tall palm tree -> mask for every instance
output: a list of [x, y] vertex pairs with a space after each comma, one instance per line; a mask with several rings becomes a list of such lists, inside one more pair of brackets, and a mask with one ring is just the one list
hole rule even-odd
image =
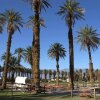
[[57, 85], [59, 85], [59, 58], [64, 58], [66, 55], [65, 47], [64, 49], [63, 46], [59, 43], [55, 43], [51, 45], [48, 51], [48, 56], [52, 58], [52, 59], [56, 59], [56, 63], [57, 75]]
[[18, 54], [18, 65], [20, 65], [21, 59], [22, 57], [23, 59], [23, 50], [24, 52], [23, 48], [18, 48], [15, 50], [15, 54]]
[[78, 33], [77, 39], [78, 43], [82, 44], [81, 45], [81, 49], [85, 49], [86, 48], [88, 52], [89, 58], [89, 69], [90, 77], [90, 81], [92, 81], [93, 77], [93, 64], [91, 54], [91, 50], [93, 50], [97, 49], [100, 44], [100, 39], [99, 34], [96, 33], [96, 29], [95, 29], [91, 26], [90, 28], [88, 25], [86, 26], [81, 29], [80, 30]]
[[6, 10], [5, 12], [0, 14], [0, 20], [4, 20], [4, 23], [1, 25], [5, 25], [7, 28], [8, 35], [8, 39], [6, 53], [6, 57], [4, 69], [3, 76], [2, 87], [5, 88], [6, 88], [6, 82], [7, 72], [7, 68], [9, 61], [9, 57], [11, 45], [12, 37], [14, 33], [14, 32], [18, 30], [20, 33], [20, 27], [22, 27], [22, 23], [23, 25], [21, 14], [18, 12], [13, 11], [15, 10]]
[[69, 57], [70, 61], [69, 59], [70, 68], [70, 72], [71, 84], [71, 88], [74, 89], [74, 82], [73, 84], [74, 76], [74, 52], [73, 48], [74, 50], [73, 45], [73, 35], [72, 28], [75, 23], [75, 21], [81, 19], [83, 15], [83, 9], [80, 7], [78, 2], [75, 1], [77, 0], [66, 0], [66, 1], [62, 7], [61, 5], [59, 11], [60, 12], [56, 13], [60, 15], [64, 17], [62, 18], [64, 18], [69, 30], [68, 32], [69, 46]]
[[40, 70], [39, 66], [40, 60], [40, 22], [39, 24], [40, 20], [40, 16], [41, 12], [42, 9], [46, 10], [46, 6], [48, 8], [50, 5], [47, 0], [28, 0], [26, 1], [30, 1], [29, 2], [31, 5], [33, 9], [34, 13], [34, 24], [33, 22], [34, 26], [33, 24], [33, 29], [32, 29], [34, 34], [33, 35], [32, 50], [33, 50], [32, 53], [33, 63], [33, 67], [35, 70], [34, 71], [35, 81], [35, 85], [37, 92], [40, 91], [40, 74], [39, 76], [40, 72], [39, 73]]
[[52, 70], [48, 70], [50, 71], [48, 72], [49, 74], [49, 78], [51, 82], [52, 73], [53, 74]]
[[[27, 22], [27, 25], [28, 27], [32, 27], [33, 31], [34, 32], [35, 29], [35, 24], [34, 23], [37, 23], [35, 22], [35, 16], [31, 16], [29, 17], [29, 21]], [[35, 71], [35, 68], [34, 65], [32, 65], [32, 73], [33, 74], [32, 77], [33, 77], [32, 83], [34, 84], [35, 81], [35, 74], [34, 74], [35, 72], [34, 71]], [[44, 20], [42, 18], [39, 18], [38, 24], [41, 26], [45, 27]], [[33, 42], [32, 42], [32, 47], [31, 47], [31, 50], [34, 45], [34, 38], [35, 37], [33, 33]], [[34, 57], [32, 57], [32, 62], [31, 63], [32, 64], [32, 62], [34, 62], [33, 60], [35, 59], [33, 59]], [[32, 50], [31, 51], [32, 51]]]

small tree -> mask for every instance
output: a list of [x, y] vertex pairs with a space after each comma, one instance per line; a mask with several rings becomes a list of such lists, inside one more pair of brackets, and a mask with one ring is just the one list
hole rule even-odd
[[56, 59], [56, 63], [57, 75], [57, 85], [59, 85], [59, 58], [64, 58], [66, 55], [65, 47], [64, 49], [63, 46], [59, 43], [54, 43], [54, 45], [53, 43], [48, 51], [48, 56], [52, 58], [52, 59]]

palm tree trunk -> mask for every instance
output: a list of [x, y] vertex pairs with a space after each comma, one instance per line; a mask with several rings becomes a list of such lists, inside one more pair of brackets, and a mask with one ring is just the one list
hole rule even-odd
[[70, 27], [69, 30], [68, 34], [69, 42], [69, 55], [70, 61], [69, 59], [70, 67], [70, 71], [71, 85], [71, 89], [74, 89], [74, 81], [73, 83], [74, 79], [74, 58], [73, 45], [73, 38], [72, 31], [72, 27]]
[[91, 55], [90, 46], [87, 45], [88, 52], [89, 58], [89, 68], [90, 78], [90, 82], [94, 81], [93, 80], [93, 66], [92, 59]]
[[32, 70], [32, 83], [31, 83], [33, 87], [35, 83], [35, 73], [34, 75], [35, 71], [34, 72], [35, 68], [33, 67], [35, 67], [33, 63], [34, 63], [33, 59], [34, 61], [34, 52], [33, 54], [34, 50], [34, 46], [35, 36], [34, 35], [35, 27], [33, 27], [33, 35], [32, 48], [32, 62], [30, 63]]
[[2, 88], [5, 89], [6, 87], [7, 74], [7, 69], [9, 61], [10, 50], [11, 46], [12, 35], [13, 34], [9, 32], [7, 45], [6, 54], [6, 58], [4, 68], [3, 75]]
[[18, 65], [20, 65], [20, 62], [21, 58], [20, 53], [18, 53]]
[[45, 81], [47, 78], [47, 74], [45, 72]]
[[11, 81], [13, 85], [14, 82], [14, 70], [12, 70], [12, 76]]
[[[34, 27], [34, 40], [33, 53], [32, 55], [33, 61], [34, 77], [35, 87], [35, 89], [38, 93], [40, 90], [40, 70], [39, 66], [40, 62], [40, 26], [38, 22], [39, 20], [39, 13], [37, 9], [35, 12], [35, 22], [36, 20]], [[36, 6], [36, 8], [37, 8], [37, 7]]]
[[51, 82], [51, 75], [49, 75], [49, 78]]
[[56, 83], [57, 81], [57, 86], [59, 86], [59, 65], [58, 61], [60, 60], [56, 59], [56, 63], [57, 73], [57, 78]]

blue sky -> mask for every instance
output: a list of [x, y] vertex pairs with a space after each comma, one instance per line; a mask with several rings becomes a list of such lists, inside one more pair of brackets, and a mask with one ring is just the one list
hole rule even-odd
[[[63, 4], [65, 0], [50, 0], [50, 4], [52, 5], [52, 8], [47, 9], [47, 11], [45, 12], [43, 11], [41, 15], [45, 20], [45, 24], [47, 28], [41, 28], [41, 33], [40, 38], [41, 44], [40, 51], [41, 49], [40, 56], [40, 68], [43, 69], [53, 69], [57, 68], [55, 67], [56, 63], [55, 60], [51, 60], [48, 56], [47, 53], [48, 48], [49, 50], [50, 45], [56, 42], [58, 42], [62, 44], [66, 49], [67, 52], [66, 55], [65, 59], [61, 59], [60, 62], [60, 69], [68, 69], [69, 67], [69, 58], [68, 39], [67, 34], [68, 30], [66, 25], [64, 21], [61, 17], [56, 14], [59, 8], [59, 6]], [[100, 33], [100, 22], [99, 24], [100, 16], [100, 10], [99, 12], [100, 6], [100, 1], [98, 0], [77, 0], [80, 2], [80, 6], [84, 8], [85, 8], [85, 17], [84, 15], [85, 20], [76, 21], [76, 23], [73, 28], [73, 34], [75, 38], [77, 35], [77, 31], [81, 29], [80, 28], [88, 24], [88, 25], [92, 26], [97, 29], [97, 32]], [[0, 0], [0, 13], [1, 13], [8, 9], [13, 9], [20, 12], [22, 15], [24, 23], [28, 21], [28, 17], [33, 14], [33, 12], [30, 6], [26, 3], [21, 0]], [[32, 29], [30, 28], [26, 28], [25, 24], [23, 28], [21, 28], [21, 35], [19, 32], [15, 32], [15, 33], [13, 36], [11, 48], [11, 52], [13, 53], [15, 49], [20, 47], [25, 48], [30, 45], [32, 44]], [[76, 43], [75, 39], [74, 41], [74, 56], [75, 62], [74, 60], [75, 66], [75, 68], [81, 68], [83, 69], [88, 68], [89, 63], [88, 59], [88, 55], [87, 50], [83, 51], [80, 51], [80, 45]], [[6, 51], [7, 35], [6, 28], [4, 28], [4, 30], [2, 34], [0, 36], [0, 58], [5, 51]], [[100, 47], [94, 52], [92, 52], [92, 56], [94, 68], [99, 68], [100, 64], [99, 57], [100, 51]], [[22, 60], [21, 64], [26, 67], [30, 68], [30, 65]], [[4, 64], [2, 63], [4, 62], [0, 61], [0, 65]]]

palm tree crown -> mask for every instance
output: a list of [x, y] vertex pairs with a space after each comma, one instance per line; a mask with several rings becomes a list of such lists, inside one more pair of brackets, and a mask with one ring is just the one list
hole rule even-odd
[[32, 47], [30, 46], [25, 49], [23, 54], [24, 56], [25, 61], [27, 61], [31, 66], [32, 64]]
[[[6, 51], [3, 55], [2, 53], [1, 60], [1, 61], [5, 61], [6, 59]], [[13, 57], [12, 56], [11, 52], [9, 55], [9, 58]]]
[[82, 18], [83, 20], [83, 17], [82, 17], [84, 13], [84, 9], [79, 6], [80, 3], [79, 3], [74, 0], [66, 0], [65, 4], [62, 6], [60, 6], [59, 12], [57, 14], [61, 15], [65, 20], [69, 28], [71, 24], [71, 26], [74, 25], [75, 21], [75, 18], [77, 20]]
[[15, 50], [15, 54], [18, 54], [18, 65], [20, 65], [21, 59], [22, 57], [23, 59], [23, 53], [24, 49], [22, 48], [18, 48]]
[[14, 31], [18, 30], [20, 33], [20, 28], [18, 27], [22, 26], [20, 27], [24, 26], [21, 24], [23, 24], [21, 14], [18, 12], [13, 11], [15, 10], [6, 10], [5, 12], [0, 14], [0, 20], [3, 20], [3, 24], [2, 22], [3, 25], [7, 25], [7, 32], [13, 31], [11, 32], [14, 33]]
[[37, 9], [40, 13], [43, 8], [46, 12], [46, 8], [45, 7], [49, 8], [47, 7], [51, 6], [48, 2], [48, 0], [23, 0], [26, 1], [30, 4], [34, 11]]
[[77, 42], [81, 43], [81, 49], [87, 48], [88, 45], [92, 50], [93, 48], [93, 50], [97, 48], [100, 43], [100, 39], [99, 34], [96, 33], [96, 29], [93, 29], [92, 25], [90, 28], [88, 25], [86, 26], [79, 31], [78, 34], [77, 38]]
[[53, 58], [54, 60], [55, 58], [59, 60], [59, 56], [60, 58], [64, 58], [66, 56], [65, 52], [66, 53], [65, 48], [63, 48], [63, 46], [59, 43], [53, 43], [55, 44], [51, 45], [50, 50], [49, 48], [48, 53], [49, 57]]

